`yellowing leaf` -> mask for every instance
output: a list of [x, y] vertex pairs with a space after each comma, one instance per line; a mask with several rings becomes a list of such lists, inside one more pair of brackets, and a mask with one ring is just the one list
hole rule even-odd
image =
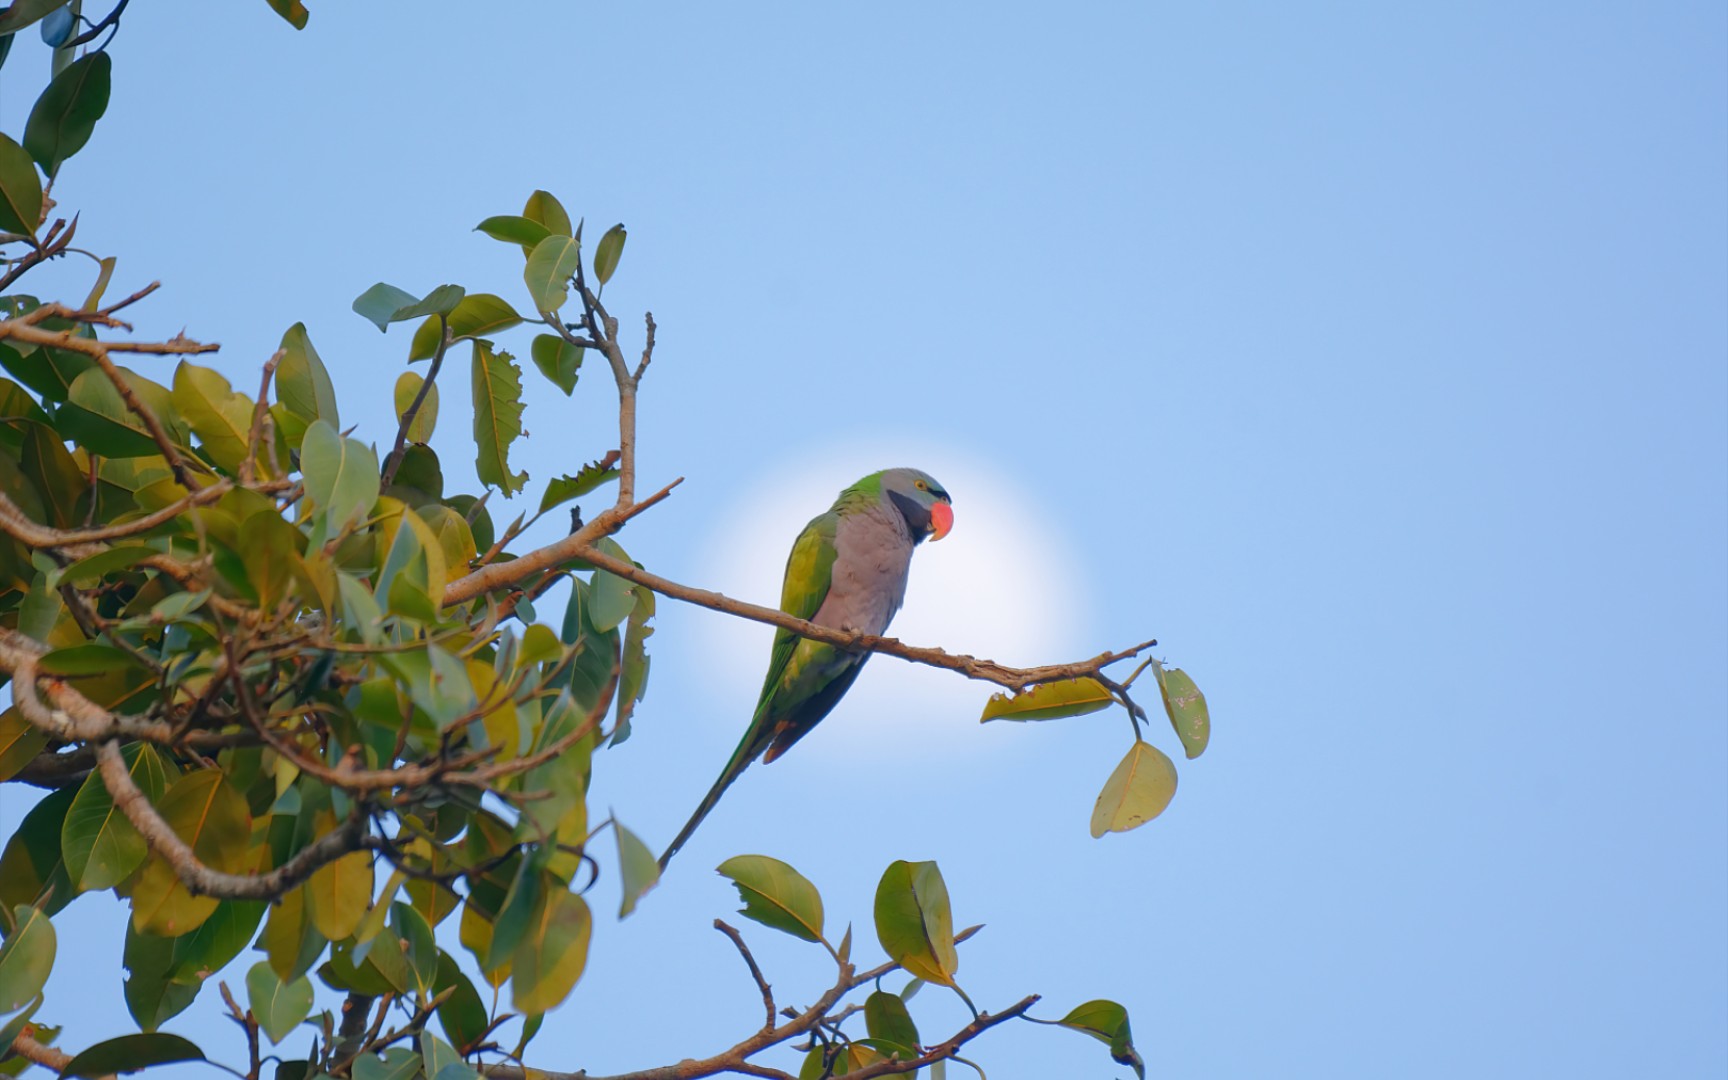
[[1091, 834], [1095, 839], [1109, 832], [1126, 832], [1156, 818], [1168, 805], [1177, 790], [1177, 776], [1173, 761], [1149, 743], [1137, 740], [1110, 776], [1098, 798], [1091, 819]]
[[999, 719], [1022, 721], [1039, 721], [1086, 714], [1107, 708], [1115, 700], [1102, 684], [1090, 676], [1040, 684], [1012, 696], [1002, 693], [992, 694], [983, 711], [981, 722]]
[[592, 927], [592, 916], [586, 903], [580, 897], [559, 889], [547, 891], [537, 906], [530, 924], [512, 958], [512, 1000], [517, 1011], [526, 1014], [543, 1013], [561, 1003], [568, 995], [585, 968]]
[[[433, 383], [427, 392], [408, 429], [406, 437], [410, 442], [429, 443], [438, 416], [439, 404], [437, 385]], [[396, 415], [400, 421], [421, 391], [424, 380], [417, 372], [405, 371], [399, 377], [394, 388]]]

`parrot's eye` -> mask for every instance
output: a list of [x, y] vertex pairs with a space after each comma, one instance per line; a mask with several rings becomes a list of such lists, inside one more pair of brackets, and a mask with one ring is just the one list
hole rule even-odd
[[918, 480], [914, 482], [916, 488], [921, 491], [929, 491], [928, 485], [924, 480]]

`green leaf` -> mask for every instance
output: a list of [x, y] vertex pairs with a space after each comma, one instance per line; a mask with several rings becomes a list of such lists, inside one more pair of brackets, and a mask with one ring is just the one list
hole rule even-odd
[[499, 487], [507, 498], [522, 488], [528, 478], [527, 472], [513, 473], [508, 464], [509, 447], [522, 433], [522, 412], [520, 370], [507, 352], [494, 353], [487, 342], [476, 340], [473, 345], [472, 375], [473, 427], [478, 454], [476, 462], [477, 476], [483, 484]]
[[[61, 579], [63, 583], [70, 583], [82, 588], [94, 587], [106, 575], [130, 568], [146, 558], [160, 554], [155, 549], [139, 545], [123, 545], [104, 550], [68, 565], [62, 573]], [[190, 594], [178, 593], [174, 596], [185, 596]]]
[[554, 312], [561, 308], [568, 297], [568, 282], [576, 272], [580, 261], [580, 247], [577, 241], [568, 236], [550, 235], [535, 246], [527, 261], [524, 271], [524, 280], [537, 311]]
[[69, 676], [82, 676], [99, 675], [114, 668], [135, 665], [136, 661], [130, 654], [116, 647], [95, 642], [84, 643], [54, 650], [43, 655], [38, 662], [39, 670], [46, 674]]
[[[159, 455], [160, 451], [141, 419], [127, 407], [117, 388], [101, 370], [92, 367], [76, 377], [69, 388], [67, 402], [56, 415], [55, 425], [61, 434], [94, 453], [107, 457], [138, 457]], [[134, 376], [126, 379], [136, 394], [147, 380]], [[162, 409], [155, 409], [158, 417], [162, 418]]]
[[[0, 344], [0, 365], [12, 374], [24, 385], [35, 391], [48, 402], [64, 402], [67, 398], [71, 384], [78, 375], [94, 366], [94, 361], [83, 354], [61, 349], [45, 348], [30, 349], [22, 354], [10, 344]], [[45, 421], [46, 416], [38, 417], [31, 413], [15, 413], [10, 415]]]
[[9, 137], [0, 133], [0, 230], [30, 236], [34, 236], [40, 224], [43, 199], [41, 182], [31, 155]]
[[238, 900], [222, 900], [211, 915], [193, 933], [174, 939], [168, 978], [183, 984], [198, 984], [227, 965], [250, 943], [269, 906], [265, 901]]
[[607, 284], [615, 271], [626, 239], [626, 228], [621, 222], [609, 229], [603, 236], [596, 248], [594, 259], [595, 276], [601, 285]]
[[[447, 1036], [455, 1047], [466, 1049], [477, 1042], [485, 1033], [488, 1022], [487, 1009], [471, 981], [461, 970], [450, 953], [439, 950], [437, 960], [434, 994], [440, 994], [454, 987], [454, 992], [438, 1007], [437, 1014]], [[353, 1080], [363, 1080], [357, 1074]]]
[[1021, 721], [1039, 721], [1086, 714], [1107, 708], [1114, 700], [1103, 684], [1089, 676], [1036, 685], [1011, 697], [1001, 692], [991, 694], [981, 717], [981, 723], [1000, 718]]
[[571, 344], [560, 336], [549, 334], [539, 334], [533, 339], [530, 352], [533, 362], [543, 375], [567, 396], [571, 395], [577, 382], [579, 370], [583, 360], [584, 349]]
[[582, 496], [615, 479], [621, 474], [609, 464], [614, 460], [610, 455], [605, 459], [587, 464], [573, 477], [568, 475], [550, 480], [538, 512], [543, 513], [563, 503]]
[[572, 235], [571, 219], [558, 200], [551, 194], [543, 190], [535, 190], [525, 204], [522, 216], [544, 226], [550, 233], [568, 236]]
[[[593, 572], [589, 592], [589, 619], [595, 630], [604, 633], [612, 630], [629, 617], [636, 605], [633, 583], [606, 571], [597, 569]], [[603, 537], [595, 543], [596, 549], [626, 563], [632, 562], [622, 548], [609, 537]]]
[[[79, 788], [62, 827], [62, 846], [67, 872], [75, 890], [82, 892], [113, 887], [128, 878], [143, 862], [148, 852], [144, 840], [123, 813], [117, 808], [99, 772], [92, 771]], [[131, 744], [122, 749], [131, 777], [152, 804], [160, 801], [169, 783], [168, 770], [155, 748], [147, 744]]]
[[35, 485], [48, 513], [47, 524], [63, 529], [76, 527], [81, 521], [76, 514], [79, 499], [89, 489], [85, 473], [72, 458], [57, 433], [45, 425], [26, 423], [27, 430], [20, 460], [20, 470]]
[[379, 465], [375, 452], [369, 447], [351, 438], [342, 437], [326, 420], [318, 419], [308, 427], [302, 444], [301, 463], [306, 493], [313, 503], [328, 513], [330, 529], [335, 530], [360, 519], [372, 509], [380, 493]]
[[249, 969], [245, 979], [251, 1011], [273, 1046], [281, 1043], [310, 1012], [315, 995], [310, 981], [303, 976], [285, 983], [280, 979], [267, 961], [260, 961]]
[[412, 1050], [402, 1047], [392, 1047], [384, 1050], [382, 1058], [369, 1054], [363, 1054], [355, 1059], [351, 1068], [352, 1080], [412, 1080], [420, 1072], [421, 1056]]
[[420, 299], [397, 287], [380, 282], [370, 287], [353, 301], [352, 309], [358, 314], [372, 322], [383, 332], [396, 317], [396, 313], [410, 310], [420, 303]]
[[[465, 338], [483, 337], [498, 333], [520, 324], [523, 320], [510, 304], [494, 294], [478, 293], [465, 296], [449, 314], [448, 321], [453, 341]], [[441, 332], [437, 318], [433, 317], [422, 323], [412, 339], [408, 358], [410, 362], [429, 359], [436, 354]]]
[[297, 30], [304, 29], [309, 19], [309, 11], [301, 0], [266, 0], [269, 6], [279, 15]]
[[177, 983], [170, 978], [178, 940], [139, 932], [129, 924], [126, 928], [122, 962], [128, 973], [123, 990], [128, 1010], [143, 1031], [152, 1031], [190, 1006], [196, 998], [201, 982]]
[[1128, 1015], [1121, 1005], [1105, 999], [1097, 999], [1078, 1006], [1056, 1023], [1099, 1039], [1109, 1046], [1112, 1060], [1119, 1064], [1131, 1067], [1141, 1080], [1145, 1077], [1144, 1063], [1133, 1045]]
[[426, 1080], [436, 1080], [445, 1067], [452, 1065], [462, 1065], [461, 1061], [454, 1049], [429, 1032], [423, 1031], [420, 1038], [421, 1052]]
[[652, 852], [644, 842], [633, 833], [614, 820], [622, 885], [622, 896], [619, 917], [624, 918], [633, 912], [639, 899], [659, 882], [660, 868]]
[[[429, 443], [438, 416], [439, 402], [437, 386], [434, 382], [427, 391], [426, 395], [408, 428], [406, 437], [411, 443]], [[420, 375], [411, 371], [404, 371], [399, 377], [394, 388], [396, 414], [399, 421], [403, 418], [419, 393], [424, 381]]]
[[61, 1071], [61, 1077], [83, 1077], [92, 1080], [109, 1074], [131, 1072], [158, 1065], [184, 1061], [207, 1060], [201, 1049], [183, 1037], [160, 1032], [128, 1035], [98, 1043], [77, 1054]]
[[[333, 429], [340, 429], [339, 411], [333, 385], [327, 370], [309, 339], [304, 323], [295, 323], [283, 336], [279, 347], [284, 354], [275, 374], [276, 393], [282, 405], [293, 415], [304, 421], [299, 430], [319, 419], [325, 420]], [[298, 448], [300, 441], [298, 434], [283, 432], [291, 446]]]
[[644, 697], [651, 659], [646, 655], [646, 640], [656, 632], [647, 623], [654, 617], [657, 603], [653, 591], [637, 585], [633, 590], [636, 600], [624, 637], [620, 678], [617, 694], [616, 723], [610, 745], [615, 746], [628, 738], [634, 707]]
[[54, 175], [63, 161], [73, 155], [87, 143], [97, 122], [105, 112], [110, 98], [112, 61], [106, 50], [87, 54], [56, 75], [35, 103], [25, 127], [23, 145], [47, 175]]
[[380, 282], [371, 287], [353, 302], [353, 310], [374, 323], [383, 333], [391, 323], [439, 315], [449, 315], [465, 297], [464, 287], [447, 283], [436, 288], [421, 300], [396, 287]]
[[1186, 757], [1191, 760], [1201, 755], [1208, 746], [1210, 726], [1206, 700], [1191, 678], [1180, 668], [1165, 670], [1161, 664], [1154, 662], [1153, 670], [1157, 679], [1166, 713], [1185, 751]]
[[1126, 832], [1154, 819], [1168, 806], [1176, 791], [1177, 776], [1173, 761], [1149, 743], [1137, 739], [1106, 782], [1097, 800], [1091, 819], [1090, 832], [1095, 839], [1108, 832]]
[[0, 903], [9, 907], [41, 901], [44, 912], [50, 915], [65, 907], [75, 895], [65, 872], [61, 846], [61, 834], [64, 820], [75, 794], [73, 789], [65, 788], [48, 794], [27, 811], [0, 855]]
[[211, 461], [228, 473], [235, 474], [248, 455], [251, 420], [254, 409], [252, 400], [232, 390], [228, 380], [214, 370], [182, 361], [175, 371], [171, 400], [176, 410], [190, 425]]
[[414, 988], [423, 996], [428, 996], [437, 979], [439, 964], [439, 951], [434, 939], [432, 927], [421, 913], [408, 904], [397, 902], [391, 905], [391, 927], [396, 941], [385, 940], [381, 948], [388, 949], [400, 942], [403, 946], [399, 953], [405, 957]]
[[583, 899], [560, 888], [546, 891], [537, 907], [529, 930], [523, 937], [512, 958], [512, 1001], [517, 1011], [527, 1014], [548, 1012], [567, 997], [585, 968], [592, 927], [591, 913]]
[[911, 862], [900, 860], [890, 865], [880, 880], [875, 899], [874, 915], [878, 938], [885, 952], [912, 976], [952, 988], [958, 963], [948, 894], [936, 862]]
[[788, 864], [763, 855], [740, 855], [728, 859], [717, 868], [717, 872], [733, 881], [745, 906], [739, 912], [752, 920], [810, 942], [822, 942], [824, 916], [822, 900], [816, 887]]
[[879, 990], [872, 993], [865, 1001], [865, 1016], [867, 1029], [872, 1040], [890, 1045], [901, 1050], [901, 1059], [906, 1060], [918, 1055], [921, 1045], [920, 1037], [903, 999], [898, 995]]
[[305, 888], [297, 888], [289, 892], [272, 907], [260, 943], [273, 969], [280, 979], [290, 980], [299, 977], [309, 970], [322, 952], [327, 940], [312, 923], [307, 908]]
[[0, 1014], [11, 1013], [37, 998], [52, 971], [56, 952], [56, 935], [47, 913], [35, 907], [18, 905], [12, 909], [12, 923], [15, 928], [0, 946]]
[[307, 538], [297, 527], [287, 521], [273, 505], [250, 514], [242, 524], [238, 537], [237, 553], [245, 564], [247, 580], [254, 590], [260, 609], [270, 611], [289, 596], [295, 568], [303, 565], [300, 558], [307, 544]]
[[523, 216], [504, 215], [489, 217], [481, 222], [475, 229], [497, 240], [520, 245], [530, 250], [550, 233], [547, 227], [539, 221]]
[[[10, 779], [37, 756], [47, 745], [48, 735], [27, 721], [14, 706], [0, 713], [0, 782]], [[549, 629], [541, 627], [549, 635]]]
[[29, 26], [65, 5], [68, 0], [15, 0], [4, 11], [0, 11], [0, 34], [9, 34]]
[[46, 1000], [39, 994], [29, 1005], [0, 1026], [0, 1047], [10, 1048], [18, 1035], [22, 1033], [35, 1013]]

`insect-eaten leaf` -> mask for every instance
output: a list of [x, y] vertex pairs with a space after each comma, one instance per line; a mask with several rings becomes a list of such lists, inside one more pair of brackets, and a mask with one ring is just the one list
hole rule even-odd
[[477, 449], [476, 470], [481, 483], [499, 488], [507, 497], [520, 490], [528, 479], [527, 472], [513, 473], [508, 464], [509, 447], [523, 432], [520, 370], [509, 353], [493, 351], [488, 342], [477, 340], [473, 343], [472, 396], [474, 411], [473, 431]]
[[1108, 1046], [1112, 1060], [1133, 1069], [1137, 1077], [1144, 1080], [1145, 1074], [1144, 1063], [1133, 1044], [1127, 1012], [1120, 1004], [1104, 999], [1097, 999], [1078, 1006], [1056, 1023], [1099, 1039]]
[[1176, 792], [1177, 774], [1173, 762], [1161, 751], [1147, 742], [1136, 740], [1126, 755], [1111, 774], [1098, 797], [1091, 819], [1091, 836], [1098, 838], [1109, 832], [1127, 832], [1157, 817], [1168, 805]]
[[550, 480], [538, 512], [543, 513], [563, 503], [580, 497], [619, 477], [619, 471], [615, 466], [619, 456], [617, 451], [611, 451], [603, 458], [583, 466], [574, 477], [568, 475]]
[[1187, 758], [1194, 759], [1201, 755], [1208, 745], [1210, 725], [1208, 708], [1204, 697], [1191, 678], [1179, 668], [1165, 669], [1160, 664], [1153, 664], [1166, 713], [1183, 747]]
[[1002, 719], [1021, 721], [1038, 721], [1088, 714], [1108, 707], [1114, 699], [1102, 683], [1090, 676], [1039, 684], [1012, 696], [1000, 692], [991, 695], [982, 713], [981, 722]]
[[949, 896], [936, 862], [899, 860], [891, 864], [880, 879], [875, 899], [874, 915], [878, 938], [885, 952], [913, 977], [955, 988], [954, 975], [958, 966]]
[[822, 942], [824, 916], [822, 900], [816, 887], [795, 869], [781, 861], [764, 855], [739, 855], [726, 860], [716, 869], [720, 874], [730, 879], [737, 888], [745, 905], [739, 912], [752, 920], [810, 942]]

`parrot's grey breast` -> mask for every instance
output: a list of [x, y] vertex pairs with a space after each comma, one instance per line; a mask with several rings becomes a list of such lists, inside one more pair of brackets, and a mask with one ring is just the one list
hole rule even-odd
[[835, 536], [836, 557], [832, 567], [830, 588], [813, 621], [821, 625], [876, 635], [884, 633], [904, 598], [910, 562], [915, 545], [902, 515], [890, 505], [878, 505], [844, 515], [837, 524]]

